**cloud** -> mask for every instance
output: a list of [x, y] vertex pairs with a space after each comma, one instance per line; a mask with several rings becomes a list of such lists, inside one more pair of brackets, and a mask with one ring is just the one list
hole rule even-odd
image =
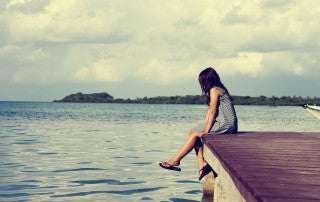
[[8, 26], [12, 40], [18, 42], [32, 40], [33, 42], [42, 41], [54, 43], [77, 42], [93, 41], [94, 40], [111, 41], [115, 39], [120, 40], [123, 35], [116, 36], [115, 33], [119, 33], [117, 30], [120, 23], [122, 14], [106, 2], [101, 5], [97, 4], [90, 4], [90, 1], [83, 1], [81, 2], [74, 0], [65, 1], [61, 0], [55, 0], [42, 5], [42, 9], [38, 8], [36, 10], [39, 12], [23, 12], [28, 8], [34, 11], [34, 9], [29, 8], [37, 1], [10, 1], [7, 5], [8, 10], [7, 17]]
[[39, 1], [29, 0], [11, 0], [6, 4], [6, 8], [10, 10], [16, 10], [20, 11], [24, 13], [31, 13], [44, 11], [45, 6], [49, 4], [50, 0], [43, 0]]
[[281, 9], [286, 9], [297, 0], [262, 0], [261, 3], [262, 8], [271, 9], [278, 9], [283, 10]]
[[263, 54], [259, 53], [247, 52], [241, 52], [235, 57], [226, 58], [218, 60], [218, 71], [219, 69], [222, 74], [229, 76], [227, 75], [235, 75], [240, 73], [241, 74], [248, 75], [253, 78], [261, 76], [262, 69], [262, 65], [261, 64], [263, 60]]
[[198, 71], [194, 71], [197, 69], [191, 66], [187, 66], [183, 68], [181, 68], [178, 66], [172, 66], [172, 64], [159, 61], [158, 59], [153, 59], [145, 66], [137, 70], [136, 75], [138, 77], [150, 83], [162, 84], [165, 85], [180, 82], [188, 78], [190, 79], [196, 75], [197, 75]]
[[190, 0], [182, 1], [174, 0], [162, 2], [138, 0], [133, 2], [129, 1], [84, 0], [80, 2], [76, 0], [44, 0], [40, 1], [26, 0], [5, 0], [0, 6], [0, 58], [1, 62], [0, 79], [5, 82], [22, 83], [92, 83], [99, 82], [112, 83], [119, 86], [127, 80], [146, 82], [158, 85], [174, 85], [195, 78], [202, 69], [211, 66], [215, 66], [222, 75], [233, 79], [236, 75], [256, 79], [268, 79], [281, 75], [305, 78], [320, 79], [320, 53], [319, 5], [317, 0], [301, 1], [268, 0], [246, 1], [242, 0], [228, 3], [216, 0], [196, 2]]
[[231, 24], [237, 24], [246, 23], [244, 24], [250, 23], [252, 18], [249, 15], [241, 14], [241, 8], [238, 6], [233, 6], [231, 10], [225, 15], [221, 21], [222, 23]]
[[114, 82], [122, 80], [121, 76], [116, 70], [117, 67], [113, 66], [110, 65], [107, 60], [103, 59], [99, 60], [100, 61], [95, 62], [88, 67], [85, 67], [77, 70], [73, 77], [75, 81], [83, 81], [108, 82]]

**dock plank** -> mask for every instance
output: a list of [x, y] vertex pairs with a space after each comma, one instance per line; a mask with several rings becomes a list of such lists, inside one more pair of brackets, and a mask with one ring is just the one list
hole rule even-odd
[[279, 132], [244, 132], [234, 135], [208, 135], [203, 137], [203, 142], [220, 162], [233, 181], [235, 185], [239, 190], [243, 197], [249, 201], [255, 200], [256, 201], [320, 201], [320, 133]]

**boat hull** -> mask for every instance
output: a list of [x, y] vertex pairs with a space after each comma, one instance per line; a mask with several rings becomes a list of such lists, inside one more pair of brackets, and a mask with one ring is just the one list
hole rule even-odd
[[316, 106], [306, 105], [305, 108], [307, 111], [316, 117], [320, 120], [320, 106]]

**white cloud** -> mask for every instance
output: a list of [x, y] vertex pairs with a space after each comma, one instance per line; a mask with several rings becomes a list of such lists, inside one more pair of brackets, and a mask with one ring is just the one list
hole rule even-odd
[[26, 3], [26, 2], [30, 2], [32, 0], [12, 0], [10, 1], [9, 1], [6, 7], [10, 9], [10, 8], [18, 5], [22, 5]]
[[163, 62], [158, 60], [159, 59], [152, 59], [147, 65], [143, 67], [138, 69], [135, 75], [146, 81], [150, 83], [162, 84], [166, 85], [169, 84], [176, 83], [187, 78], [191, 79], [193, 77], [198, 73], [197, 69], [192, 67], [193, 66], [186, 66], [182, 68], [178, 66], [174, 66], [170, 63]]
[[261, 76], [262, 68], [261, 63], [263, 59], [263, 54], [259, 53], [244, 52], [240, 52], [236, 57], [229, 58], [225, 58], [218, 60], [218, 69], [225, 75], [235, 75], [241, 73], [239, 74], [249, 75], [249, 76], [254, 78], [260, 76]]
[[32, 51], [33, 52], [28, 52], [22, 55], [21, 56], [21, 60], [25, 61], [34, 62], [41, 60], [47, 59], [48, 58], [48, 54], [41, 49], [43, 48], [38, 48]]
[[294, 74], [298, 75], [302, 75], [304, 72], [303, 66], [302, 68], [300, 65], [296, 65], [298, 66], [294, 67]]
[[116, 70], [117, 66], [111, 66], [106, 59], [102, 59], [96, 62], [95, 62], [88, 67], [81, 68], [75, 73], [73, 77], [75, 81], [81, 81], [110, 82], [114, 82], [122, 80], [121, 75], [120, 76]]
[[319, 29], [320, 8], [317, 0], [301, 1], [267, 0], [239, 1], [227, 3], [216, 0], [208, 0], [197, 2], [189, 0], [184, 1], [172, 0], [163, 2], [139, 0], [135, 1], [81, 0], [50, 0], [35, 1], [29, 0], [8, 0], [6, 5], [0, 5], [0, 39], [1, 79], [7, 81], [9, 77], [16, 82], [44, 82], [48, 83], [67, 82], [122, 82], [127, 79], [145, 81], [149, 83], [172, 85], [179, 82], [195, 78], [202, 69], [208, 66], [214, 66], [225, 76], [231, 77], [238, 74], [254, 78], [270, 78], [280, 75], [319, 78], [320, 58], [319, 54], [320, 40]]
[[59, 77], [60, 76], [56, 74], [59, 73], [55, 71], [55, 69], [48, 68], [44, 67], [42, 68], [31, 66], [25, 66], [23, 67], [18, 67], [14, 72], [12, 76], [12, 81], [15, 83], [23, 83], [21, 84], [30, 83], [36, 83], [40, 84], [49, 83], [55, 83]]
[[97, 4], [90, 4], [90, 1], [82, 1], [80, 4], [79, 1], [73, 0], [63, 1], [65, 0], [56, 0], [45, 6], [43, 12], [25, 13], [15, 9], [10, 10], [11, 7], [17, 4], [27, 4], [27, 1], [9, 2], [7, 7], [9, 8], [7, 19], [12, 40], [20, 42], [31, 40], [35, 42], [39, 41], [54, 42], [76, 42], [109, 39], [110, 37], [114, 37], [113, 33], [117, 30], [117, 26], [121, 25], [120, 21], [122, 14], [107, 3], [101, 5]]

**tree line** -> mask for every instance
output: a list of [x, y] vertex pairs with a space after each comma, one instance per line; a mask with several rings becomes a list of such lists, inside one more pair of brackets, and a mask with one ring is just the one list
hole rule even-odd
[[[129, 103], [152, 104], [191, 104], [189, 105], [198, 104], [205, 104], [205, 97], [198, 95], [174, 96], [167, 96], [147, 97], [132, 99], [116, 99], [112, 96], [105, 92], [102, 93], [84, 94], [80, 92], [78, 93], [69, 95], [60, 100], [54, 100], [54, 102], [68, 102], [91, 103]], [[262, 95], [257, 97], [245, 96], [232, 96], [235, 105], [256, 105], [279, 106], [295, 106], [307, 104], [316, 105], [320, 105], [320, 98], [314, 97], [313, 98], [309, 97], [304, 98], [300, 96], [299, 97], [295, 96], [291, 97], [289, 96], [275, 97], [277, 96], [267, 97]]]

